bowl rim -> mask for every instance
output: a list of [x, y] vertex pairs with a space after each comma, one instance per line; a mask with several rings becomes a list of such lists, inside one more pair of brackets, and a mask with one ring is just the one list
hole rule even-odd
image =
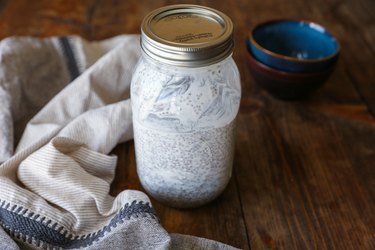
[[246, 58], [254, 64], [264, 72], [277, 76], [285, 77], [291, 79], [306, 79], [318, 77], [329, 73], [333, 71], [335, 67], [335, 64], [331, 65], [327, 68], [323, 70], [316, 72], [290, 72], [277, 69], [271, 67], [257, 60], [249, 49], [247, 49]]
[[[274, 20], [270, 20], [263, 22], [259, 23], [250, 31], [252, 32], [248, 32], [248, 38], [255, 47], [265, 53], [272, 56], [276, 57], [280, 59], [305, 63], [312, 63], [325, 61], [333, 58], [337, 56], [341, 50], [341, 46], [337, 38], [329, 31], [323, 26], [315, 22], [307, 20], [301, 19], [272, 19]], [[318, 59], [300, 59], [295, 57], [283, 55], [269, 50], [263, 47], [257, 42], [256, 41], [253, 36], [253, 32], [257, 29], [263, 26], [274, 23], [278, 23], [279, 22], [290, 22], [297, 23], [312, 24], [316, 27], [318, 27], [324, 30], [324, 33], [328, 34], [329, 36], [335, 40], [337, 46], [335, 52], [331, 54], [328, 56]]]

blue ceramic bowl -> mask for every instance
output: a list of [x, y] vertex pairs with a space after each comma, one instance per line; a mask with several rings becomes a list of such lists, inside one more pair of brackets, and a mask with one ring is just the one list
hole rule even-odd
[[248, 42], [248, 46], [251, 52], [257, 60], [273, 68], [291, 72], [317, 72], [330, 67], [336, 63], [340, 50], [340, 46], [336, 38], [332, 35], [323, 27], [313, 22], [293, 20], [276, 20], [258, 24], [252, 31], [249, 36]]

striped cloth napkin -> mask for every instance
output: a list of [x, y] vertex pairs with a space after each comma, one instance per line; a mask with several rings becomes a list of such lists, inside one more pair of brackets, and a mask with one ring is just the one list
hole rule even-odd
[[124, 35], [98, 42], [88, 42], [76, 36], [39, 39], [27, 37], [16, 37], [4, 39], [0, 43], [0, 225], [0, 249], [188, 249], [235, 249], [221, 243], [197, 237], [167, 233], [160, 224], [155, 212], [146, 194], [135, 190], [125, 190], [116, 197], [109, 196], [110, 185], [114, 178], [118, 158], [108, 153], [119, 143], [132, 139], [132, 128], [129, 92], [132, 70], [140, 55], [139, 35]]

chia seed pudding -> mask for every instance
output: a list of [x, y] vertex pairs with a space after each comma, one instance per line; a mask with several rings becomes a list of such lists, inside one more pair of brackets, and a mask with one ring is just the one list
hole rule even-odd
[[140, 62], [132, 82], [131, 97], [132, 95], [134, 137], [136, 154], [137, 170], [142, 185], [149, 194], [160, 201], [175, 207], [195, 207], [206, 203], [217, 197], [225, 188], [231, 176], [234, 148], [235, 119], [239, 106], [240, 96], [239, 75], [228, 59], [226, 63], [213, 66], [208, 70], [191, 72], [187, 75], [182, 75], [177, 71], [163, 69], [150, 62]]

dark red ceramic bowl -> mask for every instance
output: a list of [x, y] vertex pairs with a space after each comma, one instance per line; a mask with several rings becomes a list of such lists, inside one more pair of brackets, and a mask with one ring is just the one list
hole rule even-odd
[[310, 73], [303, 73], [287, 72], [272, 68], [260, 62], [252, 55], [250, 51], [247, 51], [246, 58], [252, 75], [257, 84], [274, 96], [281, 99], [300, 99], [305, 97], [322, 86], [333, 72], [335, 65], [333, 65], [326, 69], [318, 72]]

